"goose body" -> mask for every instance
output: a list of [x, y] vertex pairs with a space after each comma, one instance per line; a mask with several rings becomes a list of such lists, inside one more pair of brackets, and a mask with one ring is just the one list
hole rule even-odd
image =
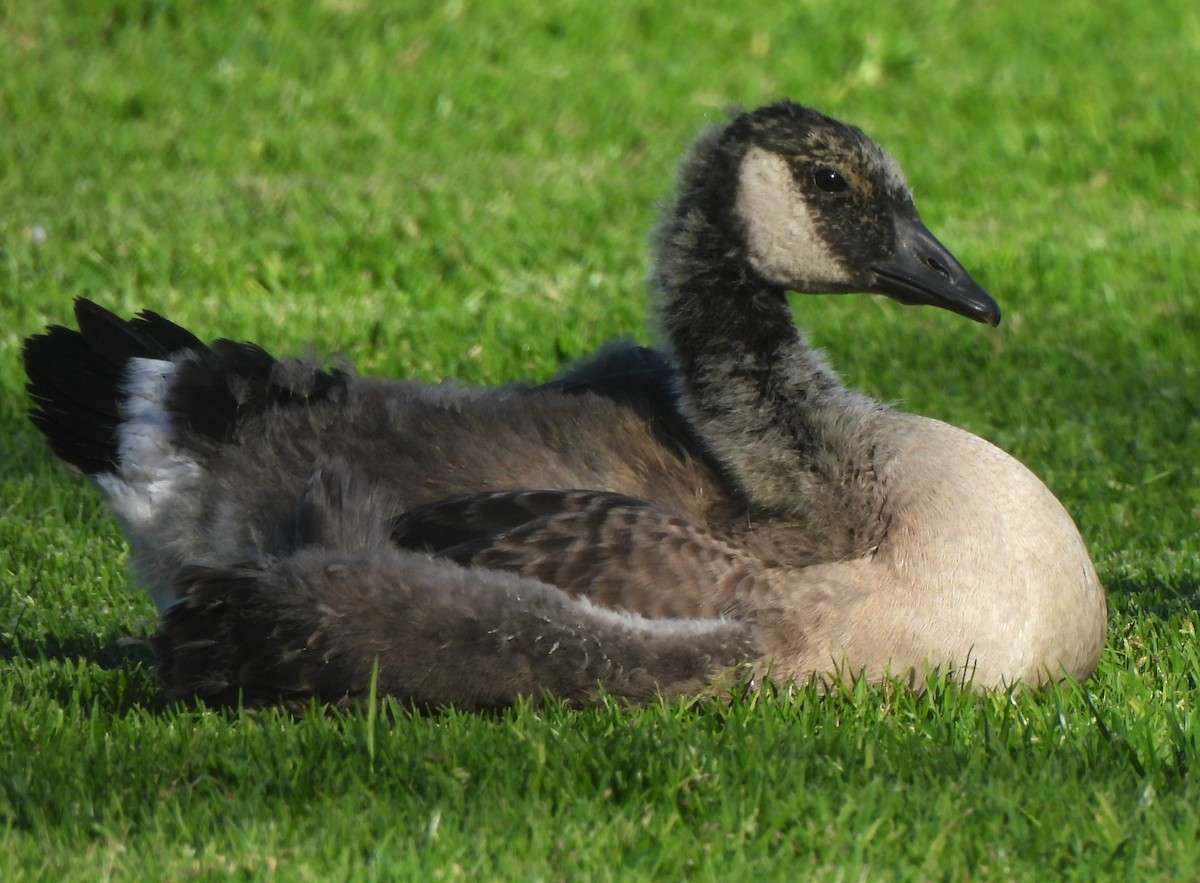
[[60, 457], [96, 479], [131, 542], [135, 573], [164, 611], [154, 646], [168, 693], [219, 703], [350, 701], [364, 694], [377, 662], [379, 689], [415, 702], [489, 708], [544, 691], [580, 703], [606, 692], [634, 701], [722, 687], [731, 680], [900, 676], [919, 688], [931, 666], [949, 670], [981, 687], [1087, 677], [1103, 649], [1107, 617], [1103, 590], [1074, 522], [1044, 484], [1022, 464], [984, 440], [941, 422], [900, 412], [845, 388], [793, 324], [785, 293], [877, 292], [996, 324], [999, 309], [921, 224], [898, 167], [860, 131], [785, 101], [743, 114], [702, 134], [682, 165], [677, 195], [658, 232], [653, 275], [665, 351], [614, 344], [545, 385], [484, 389], [362, 379], [222, 340], [210, 345], [151, 312], [125, 321], [84, 300], [76, 303], [77, 331], [56, 326], [26, 342], [34, 421]]

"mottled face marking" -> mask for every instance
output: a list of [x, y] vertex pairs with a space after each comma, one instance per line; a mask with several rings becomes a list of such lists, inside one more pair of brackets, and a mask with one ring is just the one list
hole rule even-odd
[[845, 290], [852, 280], [844, 265], [829, 247], [818, 227], [805, 195], [797, 184], [787, 161], [777, 154], [756, 146], [750, 148], [740, 166], [736, 206], [736, 211], [744, 226], [750, 264], [765, 280], [789, 289], [813, 293]]

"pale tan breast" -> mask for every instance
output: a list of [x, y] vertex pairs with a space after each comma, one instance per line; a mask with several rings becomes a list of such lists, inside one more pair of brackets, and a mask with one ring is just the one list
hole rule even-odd
[[960, 659], [968, 653], [977, 666], [976, 679], [994, 683], [1014, 678], [1036, 682], [1066, 674], [1084, 678], [1095, 666], [1105, 642], [1107, 615], [1104, 593], [1084, 543], [1070, 515], [1040, 479], [1016, 459], [986, 441], [957, 428], [927, 418], [897, 415], [891, 450], [878, 470], [885, 489], [889, 533], [873, 559], [894, 581], [897, 596], [890, 606], [898, 631], [908, 631], [914, 644], [926, 646], [930, 655]]

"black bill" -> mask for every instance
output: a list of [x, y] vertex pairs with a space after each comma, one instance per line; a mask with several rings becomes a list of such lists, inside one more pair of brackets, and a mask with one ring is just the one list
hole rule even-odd
[[936, 306], [989, 325], [998, 325], [1001, 317], [1000, 308], [992, 298], [978, 286], [957, 260], [928, 230], [917, 217], [896, 220], [896, 248], [891, 258], [874, 266], [875, 290], [905, 304]]

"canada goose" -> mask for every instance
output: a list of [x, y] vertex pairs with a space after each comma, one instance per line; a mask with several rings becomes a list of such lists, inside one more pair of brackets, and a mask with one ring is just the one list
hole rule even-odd
[[55, 326], [25, 343], [33, 419], [58, 455], [97, 481], [131, 542], [135, 573], [164, 611], [153, 643], [166, 692], [211, 703], [348, 702], [363, 696], [377, 664], [377, 689], [407, 701], [483, 709], [545, 692], [582, 704], [606, 692], [632, 701], [697, 692], [739, 678], [905, 677], [919, 689], [929, 667], [942, 667], [981, 687], [1085, 677], [1094, 669], [1106, 638], [1106, 598], [1074, 522], [1044, 484], [1013, 458], [976, 436], [934, 420], [906, 414], [846, 389], [793, 324], [785, 293], [877, 292], [907, 304], [931, 304], [995, 325], [1000, 310], [921, 223], [897, 165], [859, 130], [787, 101], [739, 114], [702, 134], [681, 166], [677, 194], [658, 231], [653, 274], [665, 351], [615, 344], [545, 385], [484, 389], [360, 379], [304, 361], [279, 362], [254, 345], [218, 341], [211, 346], [152, 312], [126, 322], [84, 300], [75, 304], [79, 332]]

